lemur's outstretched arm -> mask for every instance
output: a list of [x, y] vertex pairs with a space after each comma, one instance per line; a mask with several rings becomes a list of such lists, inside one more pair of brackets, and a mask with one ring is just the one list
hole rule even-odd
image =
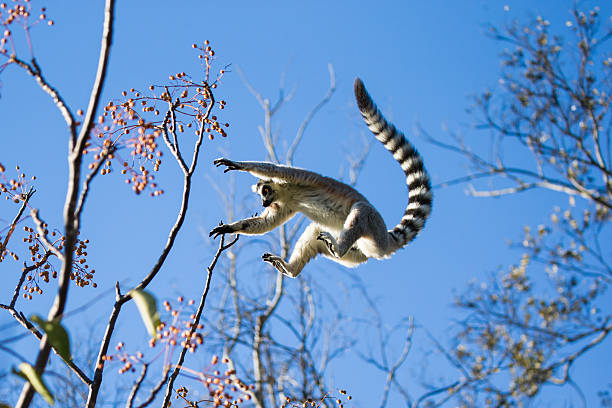
[[258, 178], [267, 180], [271, 180], [275, 182], [298, 183], [302, 185], [319, 185], [322, 179], [326, 178], [316, 173], [306, 170], [282, 165], [278, 165], [267, 162], [245, 161], [234, 161], [220, 157], [212, 162], [218, 167], [225, 166], [224, 173], [232, 170], [245, 171]]
[[260, 235], [272, 230], [287, 221], [295, 215], [295, 211], [283, 206], [273, 203], [263, 211], [261, 215], [237, 221], [233, 223], [220, 225], [214, 228], [208, 235], [214, 238], [222, 234], [229, 233], [233, 233], [249, 235]]

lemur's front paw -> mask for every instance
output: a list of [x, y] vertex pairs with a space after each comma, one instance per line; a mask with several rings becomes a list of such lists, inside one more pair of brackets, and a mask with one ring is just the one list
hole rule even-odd
[[224, 158], [220, 158], [215, 160], [214, 159], [213, 163], [216, 167], [225, 166], [224, 173], [225, 173], [231, 170], [242, 170], [243, 168], [241, 165], [236, 162]]
[[326, 232], [323, 231], [318, 234], [317, 239], [318, 240], [323, 241], [329, 251], [334, 257], [338, 257], [336, 252], [335, 249], [337, 244], [335, 239], [330, 233]]
[[215, 239], [220, 235], [228, 233], [232, 233], [235, 232], [234, 228], [229, 225], [225, 224], [220, 224], [220, 225], [214, 228], [209, 234], [210, 237], [214, 237], [212, 238]]

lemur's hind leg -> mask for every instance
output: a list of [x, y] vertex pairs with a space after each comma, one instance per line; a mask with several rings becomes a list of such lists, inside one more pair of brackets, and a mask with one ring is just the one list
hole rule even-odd
[[305, 230], [300, 237], [297, 242], [290, 257], [289, 262], [284, 261], [281, 257], [276, 256], [266, 252], [262, 257], [263, 260], [270, 263], [278, 270], [282, 273], [292, 278], [297, 277], [308, 262], [319, 254], [329, 254], [325, 244], [317, 239], [317, 237], [321, 231], [321, 226], [315, 223], [311, 223]]
[[329, 251], [334, 257], [342, 259], [346, 256], [348, 251], [356, 244], [359, 250], [366, 258], [373, 257], [382, 257], [387, 252], [389, 244], [385, 223], [379, 213], [367, 202], [357, 202], [352, 207], [344, 223], [343, 229], [337, 241], [329, 232], [322, 231], [316, 239], [324, 241]]

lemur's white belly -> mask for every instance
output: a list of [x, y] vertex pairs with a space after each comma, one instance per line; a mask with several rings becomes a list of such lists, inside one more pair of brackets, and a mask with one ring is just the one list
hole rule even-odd
[[311, 220], [324, 227], [329, 232], [336, 236], [338, 235], [343, 228], [345, 220], [348, 215], [349, 209], [339, 208], [338, 207], [334, 208], [326, 206], [320, 207], [310, 206], [306, 203], [300, 207], [299, 211]]

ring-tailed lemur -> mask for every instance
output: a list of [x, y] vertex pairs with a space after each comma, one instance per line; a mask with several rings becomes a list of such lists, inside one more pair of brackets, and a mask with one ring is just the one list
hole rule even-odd
[[296, 277], [310, 260], [320, 254], [346, 266], [355, 266], [371, 258], [383, 259], [388, 257], [414, 239], [423, 226], [431, 211], [432, 199], [430, 180], [420, 155], [411, 143], [391, 124], [386, 121], [367, 92], [362, 81], [357, 77], [354, 87], [357, 104], [368, 127], [399, 163], [405, 173], [409, 198], [407, 207], [400, 223], [388, 232], [382, 216], [358, 191], [343, 183], [307, 170], [265, 162], [233, 161], [222, 158], [213, 162], [217, 167], [225, 166], [224, 173], [233, 170], [246, 171], [260, 179], [252, 190], [260, 195], [265, 209], [261, 215], [216, 227], [210, 232], [210, 236], [231, 233], [254, 235], [263, 234], [281, 225], [300, 212], [312, 220], [297, 242], [288, 262], [277, 256], [265, 252], [262, 259], [287, 276]]

